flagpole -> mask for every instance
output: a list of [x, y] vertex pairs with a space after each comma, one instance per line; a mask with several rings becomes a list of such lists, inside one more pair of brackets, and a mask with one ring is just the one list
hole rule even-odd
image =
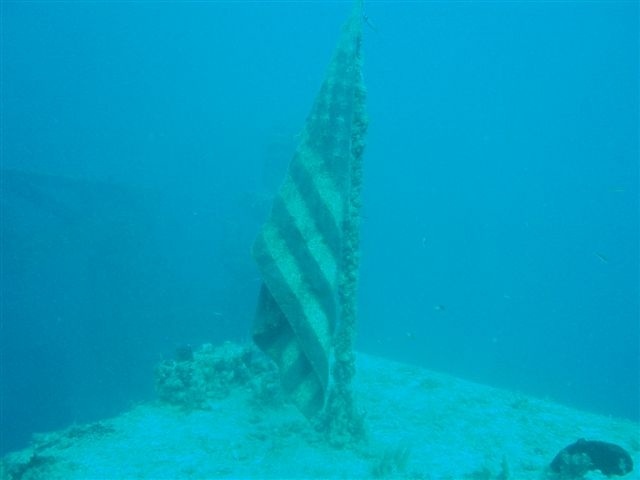
[[[325, 431], [331, 444], [341, 446], [362, 440], [365, 436], [364, 416], [359, 410], [354, 399], [353, 384], [355, 373], [355, 359], [354, 348], [357, 320], [357, 297], [358, 275], [360, 260], [360, 225], [361, 221], [363, 157], [368, 121], [365, 110], [366, 91], [362, 82], [361, 34], [356, 45], [358, 52], [356, 56], [358, 76], [354, 94], [354, 110], [352, 123], [349, 173], [350, 179], [350, 188], [348, 202], [348, 212], [345, 220], [344, 231], [341, 276], [339, 283], [339, 295], [340, 319], [333, 340], [334, 360], [331, 373], [333, 382], [323, 417]], [[356, 0], [354, 15], [361, 24], [363, 17], [363, 0]]]

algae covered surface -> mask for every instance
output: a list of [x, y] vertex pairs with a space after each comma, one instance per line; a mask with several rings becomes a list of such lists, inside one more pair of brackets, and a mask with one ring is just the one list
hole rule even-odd
[[[59, 479], [280, 478], [402, 478], [425, 479], [554, 479], [547, 467], [559, 450], [581, 437], [615, 442], [630, 452], [636, 467], [640, 462], [639, 424], [579, 411], [548, 401], [465, 381], [451, 376], [358, 353], [355, 393], [366, 420], [367, 437], [356, 444], [335, 447], [292, 404], [288, 404], [280, 391], [276, 368], [254, 347], [226, 343], [216, 348], [208, 344], [181, 358], [160, 363], [156, 371], [158, 401], [138, 405], [116, 417], [89, 424], [72, 426], [65, 430], [35, 435], [29, 448], [9, 454], [2, 459], [2, 480]], [[596, 471], [577, 478], [607, 478]], [[638, 478], [637, 469], [622, 478]]]

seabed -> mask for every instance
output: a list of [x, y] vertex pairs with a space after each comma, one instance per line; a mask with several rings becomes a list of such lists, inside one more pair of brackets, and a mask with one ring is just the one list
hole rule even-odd
[[[30, 448], [8, 454], [0, 463], [1, 480], [107, 479], [328, 478], [489, 479], [506, 480], [558, 478], [548, 471], [548, 465], [560, 449], [580, 438], [603, 440], [621, 445], [630, 452], [635, 465], [640, 465], [640, 426], [633, 422], [579, 411], [553, 402], [458, 379], [448, 375], [363, 354], [357, 354], [357, 371], [354, 387], [359, 406], [366, 415], [367, 437], [358, 442], [338, 447], [329, 443], [281, 392], [276, 368], [254, 347], [227, 343], [216, 348], [208, 344], [193, 352], [182, 352], [178, 359], [164, 362], [155, 370], [159, 400], [139, 405], [116, 417], [85, 425], [74, 425], [62, 431], [34, 435]], [[575, 478], [608, 479], [596, 470]], [[621, 478], [639, 478], [637, 470]]]

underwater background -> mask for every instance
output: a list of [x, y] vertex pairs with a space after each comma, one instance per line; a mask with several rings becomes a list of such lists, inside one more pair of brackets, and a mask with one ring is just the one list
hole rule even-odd
[[[2, 2], [2, 134], [0, 452], [25, 447], [31, 434], [112, 415], [153, 396], [153, 367], [183, 345], [248, 340], [260, 281], [249, 252], [251, 244], [270, 207], [270, 198], [283, 176], [351, 2], [16, 2]], [[364, 75], [371, 121], [366, 153], [358, 350], [555, 400], [587, 410], [640, 421], [638, 115], [638, 2], [367, 2]]]

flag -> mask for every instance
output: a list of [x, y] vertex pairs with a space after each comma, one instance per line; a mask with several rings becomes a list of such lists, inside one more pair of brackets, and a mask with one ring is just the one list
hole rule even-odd
[[284, 391], [305, 416], [312, 418], [322, 410], [326, 402], [335, 332], [344, 310], [345, 285], [355, 283], [346, 277], [353, 277], [353, 243], [348, 236], [353, 229], [354, 209], [354, 192], [359, 194], [358, 169], [355, 164], [361, 160], [366, 122], [364, 111], [364, 89], [361, 76], [361, 55], [362, 18], [361, 2], [357, 2], [354, 12], [345, 27], [305, 125], [302, 135], [281, 187], [275, 197], [270, 215], [260, 231], [252, 250], [262, 279], [253, 333], [254, 342], [274, 360], [278, 367]]

